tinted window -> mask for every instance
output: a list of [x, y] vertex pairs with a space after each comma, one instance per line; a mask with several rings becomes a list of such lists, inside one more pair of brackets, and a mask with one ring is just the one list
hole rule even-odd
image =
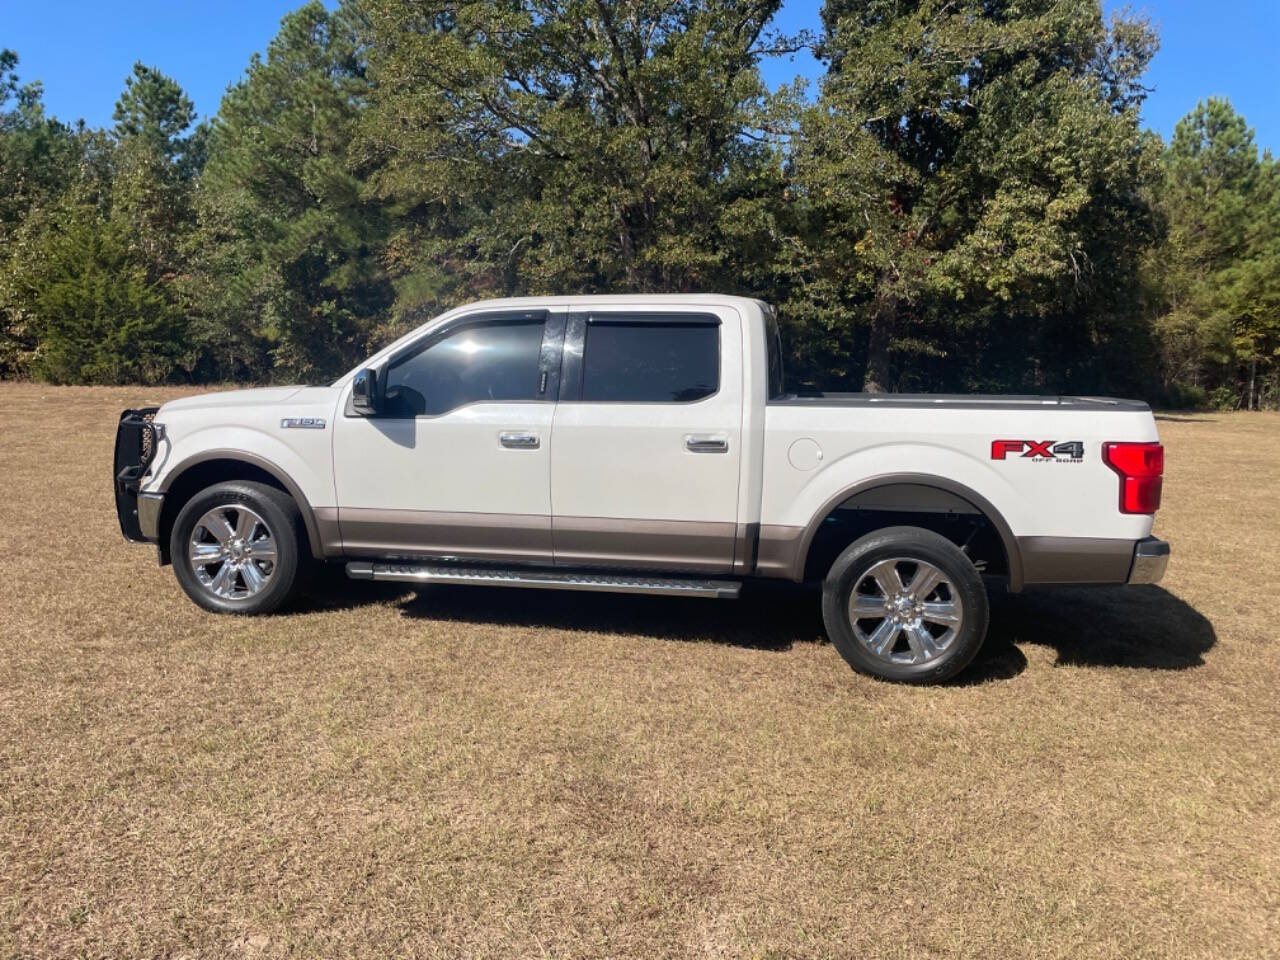
[[468, 325], [455, 330], [420, 351], [392, 364], [387, 373], [386, 410], [388, 415], [404, 417], [442, 414], [465, 404], [480, 401], [514, 401], [538, 399], [539, 362], [543, 330], [543, 320], [531, 321], [520, 319]]
[[665, 322], [600, 322], [592, 320], [587, 326], [583, 362], [582, 400], [600, 402], [693, 402], [715, 393], [719, 385], [719, 326], [713, 323]]
[[767, 347], [767, 377], [768, 399], [772, 399], [782, 396], [784, 391], [784, 382], [780, 336], [776, 315], [771, 313], [768, 318], [766, 335]]

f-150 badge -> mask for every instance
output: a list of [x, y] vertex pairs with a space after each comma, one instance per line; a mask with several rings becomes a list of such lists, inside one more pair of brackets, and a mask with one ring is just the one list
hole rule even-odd
[[326, 419], [320, 418], [302, 417], [304, 418], [283, 418], [280, 422], [281, 428], [316, 429], [326, 429]]
[[1082, 441], [1057, 442], [1050, 440], [1043, 441], [1023, 440], [993, 440], [991, 448], [991, 460], [1004, 460], [1014, 455], [1039, 461], [1082, 462], [1084, 455], [1084, 445]]

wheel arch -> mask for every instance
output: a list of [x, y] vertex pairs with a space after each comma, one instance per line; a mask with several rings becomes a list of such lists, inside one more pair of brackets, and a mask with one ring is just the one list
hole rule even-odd
[[[818, 533], [824, 522], [844, 504], [861, 495], [885, 488], [899, 486], [928, 487], [958, 498], [965, 502], [987, 521], [995, 531], [1003, 550], [1008, 573], [1010, 591], [1020, 591], [1023, 585], [1023, 567], [1019, 547], [1011, 527], [1000, 512], [988, 499], [964, 484], [936, 475], [912, 473], [891, 473], [863, 479], [842, 489], [828, 498], [810, 520], [801, 536], [795, 555], [795, 566], [792, 579], [804, 579]], [[886, 526], [898, 525], [888, 522]]]
[[170, 562], [168, 541], [173, 524], [182, 508], [195, 494], [213, 484], [230, 480], [246, 480], [262, 482], [280, 489], [292, 498], [302, 517], [312, 557], [324, 559], [324, 543], [316, 513], [297, 483], [278, 465], [259, 455], [236, 449], [210, 449], [190, 456], [166, 472], [157, 490], [166, 496], [160, 520], [158, 545], [162, 563]]

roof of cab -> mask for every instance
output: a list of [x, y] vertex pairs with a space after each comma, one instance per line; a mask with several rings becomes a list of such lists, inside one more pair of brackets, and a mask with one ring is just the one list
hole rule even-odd
[[[457, 306], [434, 317], [382, 348], [360, 366], [377, 362], [413, 339], [425, 328], [461, 315], [479, 310], [521, 310], [550, 309], [559, 307], [576, 308], [599, 308], [624, 306], [726, 306], [743, 310], [746, 317], [753, 317], [753, 309], [769, 316], [773, 309], [762, 300], [733, 295], [700, 293], [678, 294], [655, 294], [633, 293], [625, 294], [574, 295], [498, 298], [474, 301]], [[360, 367], [347, 372], [332, 385], [337, 386], [348, 380]]]
[[698, 305], [734, 305], [767, 308], [763, 301], [743, 296], [707, 293], [665, 294], [630, 293], [626, 294], [575, 295], [499, 298], [474, 301], [460, 306], [448, 312], [467, 310], [477, 307], [525, 309], [561, 306], [576, 306], [580, 307], [643, 304]]

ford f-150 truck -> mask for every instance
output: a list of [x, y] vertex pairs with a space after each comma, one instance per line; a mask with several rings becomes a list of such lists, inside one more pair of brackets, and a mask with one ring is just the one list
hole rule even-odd
[[1155, 583], [1164, 573], [1170, 548], [1150, 534], [1161, 493], [1163, 454], [1152, 413], [1144, 403], [1098, 397], [787, 393], [774, 310], [760, 301], [712, 294], [495, 299], [454, 309], [391, 344], [330, 386], [252, 389], [188, 397], [151, 409], [125, 411], [118, 425], [114, 467], [117, 513], [126, 539], [154, 542], [190, 598], [209, 611], [249, 614], [271, 611], [293, 595], [314, 563], [341, 560], [356, 579], [629, 592], [733, 599], [751, 577], [821, 582], [824, 621], [834, 646], [856, 670], [897, 681], [924, 682], [952, 677], [974, 657], [988, 628], [987, 586]]

